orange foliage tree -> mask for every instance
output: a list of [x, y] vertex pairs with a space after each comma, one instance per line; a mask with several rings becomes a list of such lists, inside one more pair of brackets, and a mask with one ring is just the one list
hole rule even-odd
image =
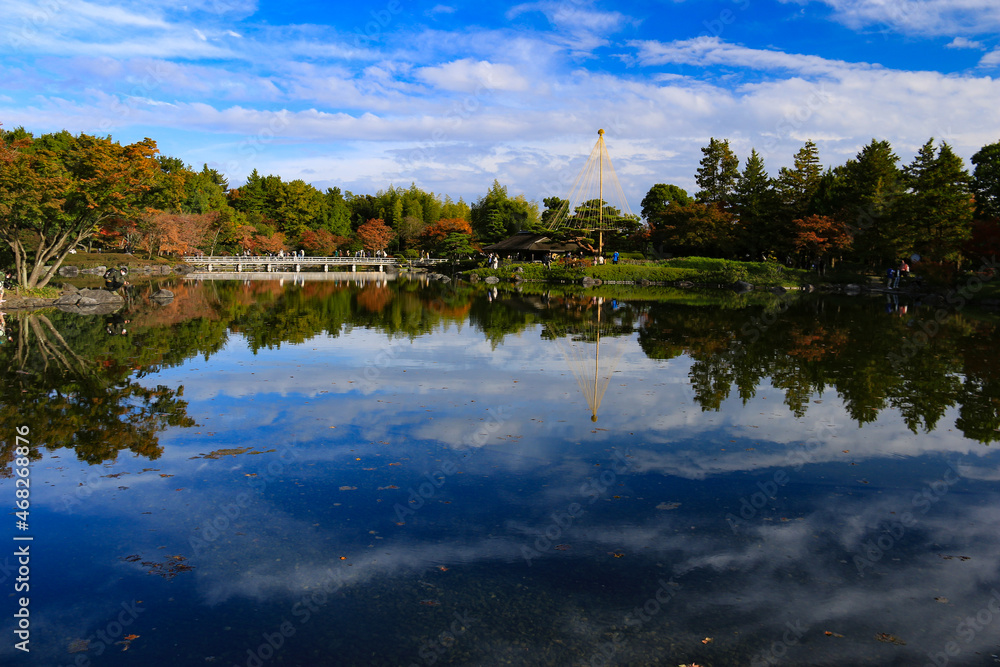
[[350, 242], [349, 238], [332, 234], [329, 230], [321, 229], [319, 230], [309, 230], [302, 235], [301, 244], [304, 249], [311, 254], [322, 256], [331, 256], [336, 250]]
[[473, 232], [472, 228], [469, 222], [460, 218], [445, 218], [425, 228], [419, 237], [421, 245], [426, 249], [433, 251], [437, 251], [452, 232], [466, 235], [471, 239]]
[[184, 255], [196, 250], [205, 240], [208, 231], [218, 218], [218, 212], [212, 212], [201, 214], [179, 213], [171, 213], [164, 211], [154, 211], [144, 218], [141, 225], [140, 247], [148, 251], [150, 258], [153, 253]]
[[853, 240], [847, 225], [831, 217], [819, 215], [811, 215], [804, 219], [797, 219], [793, 221], [795, 231], [794, 244], [797, 250], [807, 254], [818, 261], [820, 270], [824, 267], [826, 258], [833, 253], [849, 249]]
[[[4, 136], [0, 136], [0, 240], [9, 245], [14, 255], [15, 267], [19, 281], [28, 288], [47, 285], [71, 250], [89, 238], [106, 220], [116, 217], [133, 217], [140, 207], [142, 198], [155, 181], [159, 167], [153, 156], [158, 152], [154, 140], [148, 139], [123, 147], [107, 138], [61, 133], [38, 145], [53, 145], [53, 149], [37, 148], [27, 141], [8, 142]], [[30, 239], [35, 246], [30, 251], [25, 245], [25, 239]]]
[[383, 219], [379, 218], [369, 220], [358, 228], [357, 233], [357, 237], [361, 242], [364, 249], [371, 252], [384, 250], [393, 239], [395, 235], [391, 228], [387, 226]]
[[255, 235], [253, 239], [256, 250], [268, 253], [275, 253], [286, 249], [285, 234], [278, 232], [269, 237], [259, 234]]

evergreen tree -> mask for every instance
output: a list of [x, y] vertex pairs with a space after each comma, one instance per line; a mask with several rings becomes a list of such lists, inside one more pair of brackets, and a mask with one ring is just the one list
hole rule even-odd
[[323, 210], [323, 227], [334, 235], [345, 237], [351, 235], [350, 210], [347, 201], [338, 187], [328, 188], [324, 196], [325, 204]]
[[788, 234], [781, 231], [777, 214], [778, 210], [778, 201], [772, 180], [767, 174], [763, 160], [753, 148], [743, 170], [738, 177], [733, 200], [733, 211], [737, 217], [739, 229], [739, 246], [743, 253], [749, 255], [751, 259], [757, 260], [768, 254], [782, 251], [786, 249]]
[[807, 141], [794, 157], [794, 165], [792, 169], [784, 168], [780, 170], [776, 185], [787, 214], [793, 219], [802, 218], [812, 213], [811, 206], [813, 197], [819, 185], [822, 172], [822, 167], [820, 163], [816, 144], [811, 141]]
[[710, 137], [709, 145], [701, 149], [704, 156], [697, 171], [696, 181], [701, 189], [696, 195], [697, 201], [704, 204], [713, 204], [722, 209], [727, 209], [732, 199], [739, 173], [739, 160], [730, 148], [728, 139], [720, 141]]
[[893, 151], [889, 142], [872, 140], [857, 155], [855, 159], [849, 161], [839, 170], [840, 182], [831, 197], [835, 216], [850, 227], [855, 237], [854, 249], [858, 258], [874, 267], [892, 263], [912, 248], [915, 231], [901, 214], [904, 191], [903, 173], [897, 165], [899, 158]]
[[959, 250], [963, 243], [970, 238], [974, 207], [971, 190], [971, 179], [962, 162], [947, 143], [942, 142], [936, 152], [931, 138], [920, 150], [912, 163], [904, 169], [909, 192], [905, 208], [908, 223], [914, 231], [914, 249], [924, 257], [936, 261], [961, 261]]
[[539, 224], [537, 205], [529, 201], [522, 195], [512, 198], [508, 196], [506, 186], [502, 186], [495, 179], [490, 190], [471, 207], [471, 221], [473, 230], [481, 242], [488, 243], [499, 241], [524, 229], [535, 229]]
[[977, 218], [983, 219], [992, 218], [1000, 218], [1000, 141], [983, 147], [972, 156], [971, 161], [975, 165], [972, 182], [972, 190], [975, 196]]

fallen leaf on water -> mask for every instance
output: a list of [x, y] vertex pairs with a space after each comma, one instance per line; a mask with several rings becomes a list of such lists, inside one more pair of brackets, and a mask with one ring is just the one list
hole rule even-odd
[[949, 602], [948, 598], [944, 597], [935, 597], [934, 600], [940, 603], [944, 603], [945, 604], [949, 603]]
[[838, 638], [842, 638], [845, 636], [844, 635], [837, 633], [835, 633], [830, 631], [826, 631], [823, 633], [827, 636], [830, 636]]
[[426, 606], [439, 606], [440, 604], [438, 601], [434, 600], [422, 600], [421, 599], [420, 604]]
[[89, 650], [89, 640], [81, 639], [71, 641], [66, 650], [70, 653], [74, 653], [85, 652]]
[[902, 640], [890, 634], [886, 633], [878, 633], [874, 636], [878, 641], [900, 645], [906, 645], [905, 641]]
[[672, 510], [677, 508], [681, 506], [681, 503], [677, 502], [660, 502], [656, 507], [657, 510]]
[[559, 544], [554, 547], [554, 549], [558, 550], [563, 551], [571, 549], [571, 545], [567, 544]]
[[355, 490], [358, 488], [354, 486], [342, 486], [338, 488], [341, 491], [346, 491]]
[[707, 637], [702, 640], [702, 643], [707, 645], [713, 641], [713, 638], [709, 637]]

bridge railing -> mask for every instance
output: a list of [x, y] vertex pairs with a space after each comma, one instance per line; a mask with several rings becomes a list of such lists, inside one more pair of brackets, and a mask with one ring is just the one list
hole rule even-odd
[[235, 267], [239, 273], [246, 268], [252, 269], [262, 267], [271, 272], [286, 267], [294, 267], [294, 271], [298, 272], [304, 267], [323, 267], [323, 271], [329, 271], [331, 267], [351, 267], [351, 271], [355, 271], [358, 266], [369, 266], [378, 267], [380, 271], [387, 267], [406, 266], [425, 266], [447, 261], [443, 259], [400, 260], [393, 257], [303, 257], [289, 256], [285, 257], [263, 256], [192, 256], [183, 256], [185, 262], [193, 266], [207, 266], [210, 273], [217, 267]]

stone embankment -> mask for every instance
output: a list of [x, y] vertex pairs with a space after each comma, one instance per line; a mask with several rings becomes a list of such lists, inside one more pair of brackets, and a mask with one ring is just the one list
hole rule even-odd
[[[53, 298], [18, 296], [14, 290], [7, 292], [0, 308], [5, 311], [35, 309], [54, 306], [64, 311], [82, 314], [110, 314], [124, 305], [125, 301], [118, 293], [99, 288], [91, 288], [79, 289], [72, 285], [62, 285], [60, 296]], [[187, 265], [180, 265], [173, 267], [166, 265], [136, 267], [129, 274], [134, 277], [143, 276], [159, 276], [190, 273], [193, 269]], [[83, 269], [73, 266], [63, 266], [57, 271], [61, 277], [71, 278], [83, 275], [93, 275], [102, 276], [107, 269], [106, 265]], [[169, 290], [161, 289], [149, 297], [159, 303], [167, 302], [175, 296]]]

